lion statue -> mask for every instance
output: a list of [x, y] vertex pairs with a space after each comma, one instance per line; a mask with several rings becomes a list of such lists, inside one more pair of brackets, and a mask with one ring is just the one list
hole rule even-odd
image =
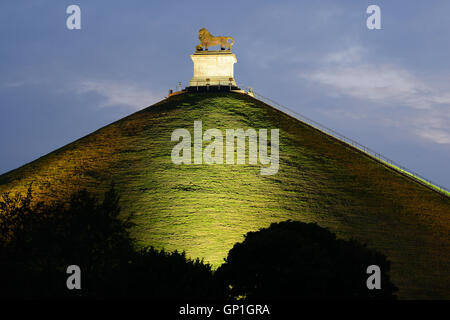
[[[207, 51], [209, 47], [214, 46], [220, 45], [222, 51], [223, 50], [227, 48], [231, 50], [232, 46], [234, 43], [234, 39], [231, 37], [220, 36], [216, 37], [211, 34], [206, 28], [202, 28], [199, 32], [199, 36], [200, 44], [196, 46], [196, 50], [202, 50], [204, 46]], [[232, 43], [229, 43], [228, 39], [231, 39]]]

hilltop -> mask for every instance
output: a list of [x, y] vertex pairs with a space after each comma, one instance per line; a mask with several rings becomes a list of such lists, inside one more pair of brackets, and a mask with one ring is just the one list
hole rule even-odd
[[[450, 298], [450, 237], [450, 198], [438, 193], [357, 150], [258, 100], [246, 95], [231, 93], [188, 93], [171, 97], [111, 124], [30, 163], [0, 176], [0, 192], [24, 192], [32, 181], [36, 200], [48, 201], [65, 199], [73, 192], [83, 188], [94, 193], [103, 194], [113, 181], [120, 195], [123, 214], [136, 216], [133, 234], [140, 242], [169, 250], [185, 250], [190, 257], [202, 257], [216, 266], [221, 264], [229, 249], [247, 233], [287, 219], [317, 223], [344, 238], [355, 238], [384, 253], [392, 263], [392, 280], [400, 289], [400, 298]], [[224, 131], [231, 128], [279, 129], [280, 154], [279, 171], [273, 175], [260, 175], [260, 165], [194, 164], [177, 166], [171, 162], [171, 151], [176, 142], [171, 142], [171, 133], [178, 128], [185, 128], [192, 132], [195, 120], [202, 120], [203, 130], [214, 128]]]

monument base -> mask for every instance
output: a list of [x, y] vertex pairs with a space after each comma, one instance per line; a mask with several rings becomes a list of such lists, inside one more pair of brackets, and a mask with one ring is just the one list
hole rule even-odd
[[194, 64], [194, 76], [189, 82], [189, 88], [191, 87], [196, 88], [209, 86], [208, 90], [212, 90], [212, 87], [218, 87], [213, 90], [219, 89], [219, 92], [221, 87], [237, 87], [233, 74], [233, 67], [237, 60], [235, 55], [229, 50], [220, 50], [208, 51], [197, 51], [190, 56]]

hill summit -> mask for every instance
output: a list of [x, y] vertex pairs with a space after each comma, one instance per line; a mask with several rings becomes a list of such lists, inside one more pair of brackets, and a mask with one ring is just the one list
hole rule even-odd
[[[245, 233], [267, 227], [272, 223], [289, 219], [305, 222], [315, 222], [344, 238], [355, 238], [384, 253], [392, 263], [392, 280], [400, 289], [400, 298], [450, 298], [450, 276], [450, 198], [438, 193], [342, 142], [248, 95], [232, 92], [206, 92], [175, 95], [111, 124], [30, 163], [0, 176], [0, 192], [25, 192], [31, 182], [36, 200], [50, 201], [66, 199], [72, 192], [85, 188], [92, 193], [103, 194], [113, 181], [121, 198], [122, 214], [134, 215], [135, 227], [132, 234], [142, 243], [169, 250], [185, 250], [190, 257], [200, 257], [216, 266], [220, 265], [233, 244], [242, 240]], [[262, 134], [267, 130], [267, 157], [274, 156], [275, 144], [279, 151], [277, 171], [270, 174], [261, 174], [262, 170], [270, 166], [269, 162], [252, 161], [249, 155], [250, 141], [246, 142], [244, 161], [231, 164], [226, 162], [227, 142], [223, 139], [223, 163], [195, 162], [195, 121], [201, 121], [203, 135], [208, 129], [216, 129], [225, 134], [228, 129], [255, 129], [259, 142]], [[191, 163], [174, 163], [172, 156], [174, 148], [179, 142], [171, 138], [177, 128], [190, 133], [189, 145], [193, 151]], [[274, 130], [278, 130], [278, 143], [273, 144]], [[201, 146], [202, 153], [209, 142]]]

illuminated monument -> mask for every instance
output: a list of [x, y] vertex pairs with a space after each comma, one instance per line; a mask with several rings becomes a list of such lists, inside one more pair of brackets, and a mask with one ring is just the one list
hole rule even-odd
[[[199, 31], [199, 36], [200, 44], [196, 46], [196, 50], [194, 54], [190, 55], [194, 65], [194, 73], [193, 77], [189, 82], [188, 91], [223, 90], [239, 90], [234, 79], [234, 65], [237, 61], [236, 56], [230, 51], [235, 40], [231, 37], [216, 37], [210, 34], [207, 29], [203, 28]], [[209, 47], [215, 46], [220, 46], [220, 50], [214, 50], [208, 51]]]

